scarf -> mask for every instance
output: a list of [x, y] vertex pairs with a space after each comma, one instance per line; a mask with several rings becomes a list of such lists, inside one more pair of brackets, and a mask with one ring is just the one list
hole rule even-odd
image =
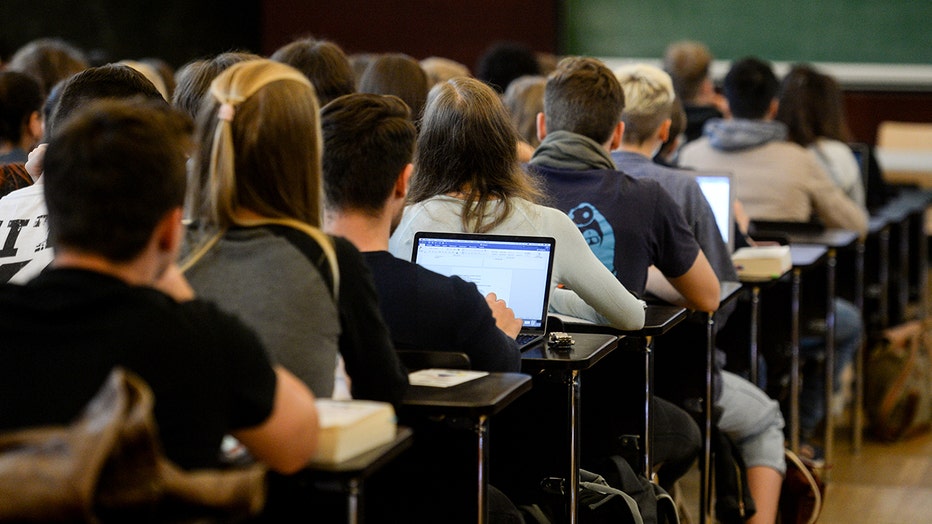
[[616, 170], [615, 164], [609, 154], [602, 145], [584, 136], [567, 131], [555, 131], [547, 135], [535, 151], [529, 163], [536, 166], [559, 169], [576, 170], [593, 170], [597, 169], [610, 170]]

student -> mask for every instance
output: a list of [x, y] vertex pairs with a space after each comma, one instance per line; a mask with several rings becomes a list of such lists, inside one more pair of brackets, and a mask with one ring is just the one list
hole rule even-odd
[[241, 317], [246, 324], [254, 328], [274, 359], [296, 374], [319, 396], [330, 397], [334, 391], [338, 354], [344, 360], [353, 398], [386, 401], [398, 405], [407, 386], [407, 377], [392, 346], [389, 333], [380, 314], [370, 273], [358, 251], [348, 241], [320, 233], [321, 137], [319, 110], [312, 85], [302, 73], [287, 65], [264, 59], [241, 62], [226, 69], [214, 80], [199, 116], [197, 136], [200, 147], [193, 164], [193, 185], [188, 201], [194, 218], [191, 248], [183, 263], [187, 276], [198, 293]]
[[280, 367], [272, 367], [256, 336], [238, 321], [205, 302], [196, 300], [174, 264], [183, 235], [181, 220], [191, 122], [161, 105], [102, 100], [76, 113], [51, 140], [45, 160], [44, 186], [47, 195], [49, 231], [57, 252], [51, 268], [25, 286], [8, 284], [0, 287], [0, 321], [4, 334], [0, 365], [0, 429], [70, 423], [99, 389], [114, 366], [125, 366], [146, 381], [155, 395], [154, 413], [165, 454], [184, 469], [219, 468], [221, 439], [230, 432], [258, 459], [279, 472], [292, 473], [305, 465], [315, 451], [318, 427], [313, 395], [294, 376]]
[[57, 38], [38, 38], [27, 43], [18, 49], [5, 66], [5, 70], [22, 72], [31, 76], [38, 82], [43, 93], [49, 93], [56, 84], [65, 79], [90, 67], [90, 63], [84, 51], [67, 41]]
[[[33, 185], [11, 192], [0, 201], [0, 220], [9, 227], [5, 242], [13, 248], [4, 250], [0, 259], [0, 281], [5, 282], [24, 283], [38, 274], [50, 263], [53, 257], [52, 246], [48, 243], [47, 214], [41, 174], [42, 170], [42, 158], [47, 149], [41, 144], [32, 152], [26, 167], [37, 181]], [[165, 102], [158, 90], [140, 73], [126, 66], [111, 64], [84, 70], [68, 79], [57, 89], [56, 102], [50, 114], [45, 120], [45, 137], [53, 136], [61, 122], [66, 120], [74, 111], [93, 100], [104, 98], [129, 98], [134, 97]]]
[[456, 277], [447, 277], [391, 255], [388, 251], [389, 235], [399, 220], [404, 206], [411, 170], [416, 132], [406, 105], [397, 96], [356, 94], [338, 98], [323, 108], [321, 117], [324, 140], [323, 177], [325, 192], [325, 231], [349, 239], [362, 252], [375, 280], [381, 311], [389, 327], [395, 348], [461, 352], [468, 354], [473, 369], [510, 372], [520, 371], [520, 354], [514, 340], [521, 328], [521, 320], [514, 317], [514, 312], [492, 293], [483, 299], [475, 285]]
[[309, 38], [302, 38], [293, 41], [279, 48], [271, 55], [270, 59], [290, 65], [305, 74], [314, 86], [321, 107], [340, 96], [356, 92], [356, 78], [348, 59], [342, 49], [334, 42]]
[[516, 79], [509, 84], [502, 97], [504, 103], [519, 135], [519, 158], [522, 163], [529, 161], [540, 141], [537, 137], [536, 120], [538, 114], [543, 111], [543, 95], [546, 77], [538, 75], [526, 75]]
[[[555, 289], [559, 283], [574, 290], [579, 297], [591, 306], [590, 319], [622, 329], [640, 329], [644, 321], [644, 304], [626, 290], [589, 251], [585, 240], [566, 215], [554, 209], [533, 203], [540, 197], [535, 184], [521, 169], [517, 161], [517, 136], [499, 96], [490, 88], [477, 79], [455, 78], [432, 88], [417, 145], [409, 201], [398, 227], [390, 238], [389, 251], [398, 257], [410, 260], [414, 234], [422, 230], [554, 236], [557, 242], [551, 287], [551, 306], [558, 312], [571, 313], [575, 306], [587, 307], [568, 296], [569, 301], [558, 306], [562, 293]], [[449, 140], [450, 135], [460, 137], [455, 141]]]
[[430, 85], [427, 75], [418, 61], [407, 55], [400, 53], [388, 53], [377, 56], [368, 64], [357, 83], [357, 92], [364, 93], [394, 95], [403, 100], [410, 108], [413, 119], [417, 125], [420, 121]]
[[[622, 114], [622, 121], [625, 125], [620, 148], [611, 154], [620, 171], [635, 177], [655, 180], [665, 188], [679, 205], [704, 253], [708, 254], [710, 264], [721, 281], [737, 282], [738, 278], [727, 247], [723, 241], [711, 209], [692, 175], [684, 170], [664, 167], [652, 162], [651, 157], [668, 137], [671, 124], [670, 116], [675, 95], [670, 77], [660, 69], [646, 64], [636, 64], [617, 69], [615, 73], [624, 92], [626, 104]], [[773, 522], [776, 517], [781, 478], [785, 471], [783, 432], [784, 422], [778, 403], [768, 397], [764, 391], [735, 374], [716, 368], [714, 377], [716, 381], [715, 406], [718, 412], [717, 427], [736, 443], [748, 470], [749, 485], [757, 512], [752, 522]], [[704, 360], [698, 360], [693, 356], [706, 356], [687, 335], [679, 336], [681, 332], [674, 331], [658, 338], [655, 342], [658, 352], [655, 375], [658, 393], [681, 404], [692, 391]], [[719, 311], [716, 316], [716, 329], [721, 330], [731, 312]], [[716, 362], [724, 362], [724, 354], [719, 350]], [[704, 380], [694, 388], [705, 388]], [[681, 353], [687, 348], [691, 350], [686, 354]]]
[[682, 101], [687, 120], [684, 141], [688, 142], [701, 137], [704, 125], [709, 119], [726, 117], [729, 113], [727, 100], [717, 92], [710, 76], [710, 68], [712, 61], [712, 55], [707, 46], [701, 42], [685, 40], [671, 43], [665, 51], [663, 65], [665, 70], [672, 78], [677, 97]]
[[538, 117], [538, 132], [541, 142], [528, 166], [529, 171], [544, 183], [556, 207], [569, 215], [588, 241], [591, 249], [612, 273], [628, 288], [640, 293], [647, 291], [667, 301], [701, 311], [716, 311], [719, 301], [719, 283], [678, 206], [660, 184], [650, 180], [636, 179], [618, 172], [609, 153], [621, 143], [624, 126], [621, 117], [624, 106], [624, 94], [614, 75], [598, 60], [585, 57], [572, 57], [562, 60], [555, 73], [549, 76], [545, 90], [544, 111]]
[[222, 71], [239, 62], [263, 58], [260, 56], [252, 53], [240, 51], [228, 51], [209, 58], [194, 60], [183, 65], [175, 75], [176, 84], [171, 101], [173, 106], [189, 114], [192, 119], [196, 119], [201, 103], [207, 95], [211, 83]]
[[795, 65], [781, 82], [776, 120], [787, 125], [788, 139], [808, 149], [837, 185], [842, 188], [848, 197], [862, 207], [865, 205], [865, 190], [860, 167], [849, 145], [850, 139], [845, 120], [842, 91], [836, 80], [805, 65]]
[[[734, 119], [709, 121], [702, 138], [683, 147], [680, 157], [680, 164], [700, 169], [729, 170], [735, 175], [738, 199], [751, 219], [803, 222], [818, 219], [827, 226], [852, 230], [863, 236], [867, 231], [867, 211], [846, 196], [809, 152], [797, 144], [787, 141], [787, 127], [774, 119], [778, 108], [777, 93], [779, 84], [769, 64], [757, 58], [750, 57], [735, 62], [725, 78], [724, 88]], [[816, 427], [825, 415], [824, 376], [813, 364], [805, 372], [800, 398], [800, 434], [804, 444], [800, 451], [811, 458], [818, 458], [819, 452], [811, 442]], [[863, 329], [860, 311], [847, 300], [835, 299], [835, 386], [839, 389], [841, 372], [852, 360], [860, 343]], [[801, 348], [807, 356], [815, 357], [824, 352], [824, 337], [811, 337], [801, 342]]]
[[28, 154], [38, 143], [42, 136], [42, 117], [41, 112], [44, 96], [37, 82], [25, 74], [13, 71], [0, 71], [0, 164], [16, 163], [25, 164]]

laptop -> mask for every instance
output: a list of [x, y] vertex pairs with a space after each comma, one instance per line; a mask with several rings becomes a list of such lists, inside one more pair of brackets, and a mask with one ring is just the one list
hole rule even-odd
[[710, 204], [717, 224], [724, 241], [730, 252], [734, 252], [735, 246], [735, 224], [734, 211], [735, 189], [732, 172], [709, 172], [697, 171], [694, 175], [704, 195]]
[[869, 189], [870, 149], [868, 145], [864, 143], [853, 142], [848, 144], [851, 149], [859, 167], [861, 176], [861, 182], [863, 186], [865, 196], [870, 194]]
[[411, 261], [435, 272], [449, 276], [454, 275], [476, 284], [483, 297], [492, 291], [509, 306], [524, 323], [517, 339], [519, 348], [523, 351], [544, 341], [549, 301], [550, 281], [554, 264], [555, 241], [552, 237], [430, 232], [417, 232], [414, 239]]

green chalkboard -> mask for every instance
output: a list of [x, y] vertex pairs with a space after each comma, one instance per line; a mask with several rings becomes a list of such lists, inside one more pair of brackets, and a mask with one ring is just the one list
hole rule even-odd
[[774, 61], [842, 62], [896, 64], [932, 64], [932, 0], [567, 0], [562, 5], [562, 48], [565, 53], [609, 57], [660, 58], [669, 42], [683, 39], [698, 40], [706, 43], [716, 58], [726, 60], [752, 55]]

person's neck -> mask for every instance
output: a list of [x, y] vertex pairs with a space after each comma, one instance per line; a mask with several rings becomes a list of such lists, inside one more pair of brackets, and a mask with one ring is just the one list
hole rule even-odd
[[114, 277], [132, 286], [152, 286], [160, 273], [156, 263], [150, 261], [143, 257], [139, 257], [127, 262], [116, 262], [97, 254], [65, 249], [59, 249], [55, 256], [51, 266], [62, 269], [77, 269], [95, 272]]
[[383, 212], [377, 218], [365, 213], [356, 211], [337, 211], [327, 210], [324, 214], [324, 230], [330, 234], [343, 237], [350, 241], [360, 252], [387, 251], [391, 229], [391, 218], [388, 214]]
[[651, 140], [649, 140], [641, 144], [637, 144], [622, 142], [620, 149], [622, 151], [638, 154], [647, 158], [653, 158], [654, 152], [658, 149], [659, 144]]

